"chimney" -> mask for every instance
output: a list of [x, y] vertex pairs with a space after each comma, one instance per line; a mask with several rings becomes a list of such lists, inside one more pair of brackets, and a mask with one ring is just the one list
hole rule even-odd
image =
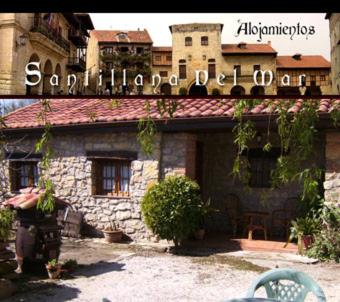
[[267, 44], [271, 46], [271, 41], [268, 41]]
[[295, 54], [291, 57], [296, 60], [301, 60], [301, 58], [302, 54], [298, 53]]

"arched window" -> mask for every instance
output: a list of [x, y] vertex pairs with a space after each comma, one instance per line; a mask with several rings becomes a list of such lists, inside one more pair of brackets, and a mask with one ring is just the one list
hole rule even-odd
[[179, 59], [179, 79], [186, 79], [186, 60], [181, 59], [180, 61]]
[[216, 68], [215, 59], [209, 59], [208, 62], [208, 77], [211, 78], [216, 78]]
[[207, 46], [208, 44], [208, 36], [202, 36], [201, 39], [201, 45], [203, 46]]
[[185, 37], [185, 46], [192, 46], [192, 37]]

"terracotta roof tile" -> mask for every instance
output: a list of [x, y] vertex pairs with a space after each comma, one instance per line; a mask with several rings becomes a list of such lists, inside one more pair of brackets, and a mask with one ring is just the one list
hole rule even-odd
[[[129, 31], [123, 30], [95, 30], [91, 31], [91, 37], [95, 37], [98, 41], [99, 42], [113, 42], [118, 43], [116, 42], [129, 43], [151, 43], [153, 42], [147, 30], [145, 29], [143, 30], [131, 31], [130, 29]], [[122, 40], [119, 36], [120, 32], [126, 34], [127, 38]]]
[[[222, 44], [222, 54], [227, 54], [225, 55], [232, 54], [252, 54], [250, 53], [257, 54], [277, 54], [276, 50], [271, 47], [271, 45], [267, 44], [254, 44], [242, 43], [243, 42], [236, 44]], [[244, 48], [238, 47], [241, 45], [239, 44], [244, 44]]]
[[[52, 112], [47, 114], [48, 121], [54, 126], [61, 126], [102, 123], [112, 123], [125, 121], [134, 122], [146, 116], [144, 107], [146, 99], [120, 99], [118, 106], [113, 106], [111, 100], [105, 99], [53, 99], [50, 101]], [[178, 99], [178, 109], [174, 114], [173, 118], [177, 119], [184, 118], [208, 118], [221, 117], [225, 116], [231, 118], [235, 111], [235, 105], [238, 99], [224, 99], [220, 100], [212, 99]], [[43, 123], [37, 117], [41, 109], [41, 104], [38, 102], [19, 109], [11, 113], [5, 117], [5, 122], [8, 129], [42, 127]], [[300, 109], [304, 100], [296, 100], [292, 105], [292, 101], [278, 100], [271, 101], [264, 99], [262, 103], [245, 112], [250, 115], [266, 115], [276, 112], [278, 103], [284, 102], [289, 112], [295, 113]], [[324, 113], [329, 113], [333, 110], [340, 107], [340, 99], [321, 99], [318, 111]], [[155, 119], [163, 119], [157, 111], [157, 100], [151, 98], [151, 117]]]
[[330, 62], [326, 60], [323, 56], [319, 55], [301, 55], [300, 59], [295, 59], [291, 56], [277, 56], [277, 61], [276, 61], [278, 70], [280, 68], [331, 68], [331, 66]]

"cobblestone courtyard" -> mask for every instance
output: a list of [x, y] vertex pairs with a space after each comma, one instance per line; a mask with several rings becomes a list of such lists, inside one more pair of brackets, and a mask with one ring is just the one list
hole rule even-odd
[[[256, 252], [240, 252], [229, 254], [216, 254], [201, 256], [180, 256], [153, 250], [143, 249], [131, 246], [127, 248], [121, 245], [110, 245], [91, 240], [93, 241], [68, 241], [64, 243], [61, 260], [75, 258], [81, 266], [76, 272], [73, 279], [61, 280], [55, 282], [43, 281], [44, 285], [28, 292], [19, 294], [5, 301], [100, 301], [104, 302], [113, 301], [219, 301], [235, 298], [240, 298], [244, 296], [250, 284], [258, 275], [262, 271], [276, 266], [293, 268], [305, 272], [317, 281], [324, 290], [329, 302], [338, 302], [340, 295], [339, 283], [340, 279], [340, 266], [333, 264], [306, 264], [299, 262], [299, 258], [291, 254], [284, 254]], [[307, 301], [316, 301], [314, 298]]]

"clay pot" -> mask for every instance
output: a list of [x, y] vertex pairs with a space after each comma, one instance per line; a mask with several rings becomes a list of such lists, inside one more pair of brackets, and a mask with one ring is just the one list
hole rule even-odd
[[304, 248], [307, 249], [311, 246], [314, 240], [313, 236], [311, 235], [302, 235], [302, 239], [301, 237], [303, 244]]
[[194, 235], [195, 239], [199, 240], [203, 240], [205, 235], [205, 229], [200, 229], [196, 231]]
[[122, 240], [123, 232], [124, 231], [118, 230], [112, 230], [114, 231], [108, 230], [103, 230], [104, 235], [105, 239], [108, 243], [120, 242]]
[[56, 279], [60, 276], [61, 272], [61, 265], [59, 265], [51, 267], [48, 265], [46, 265], [46, 270], [47, 268], [48, 275], [50, 279]]

